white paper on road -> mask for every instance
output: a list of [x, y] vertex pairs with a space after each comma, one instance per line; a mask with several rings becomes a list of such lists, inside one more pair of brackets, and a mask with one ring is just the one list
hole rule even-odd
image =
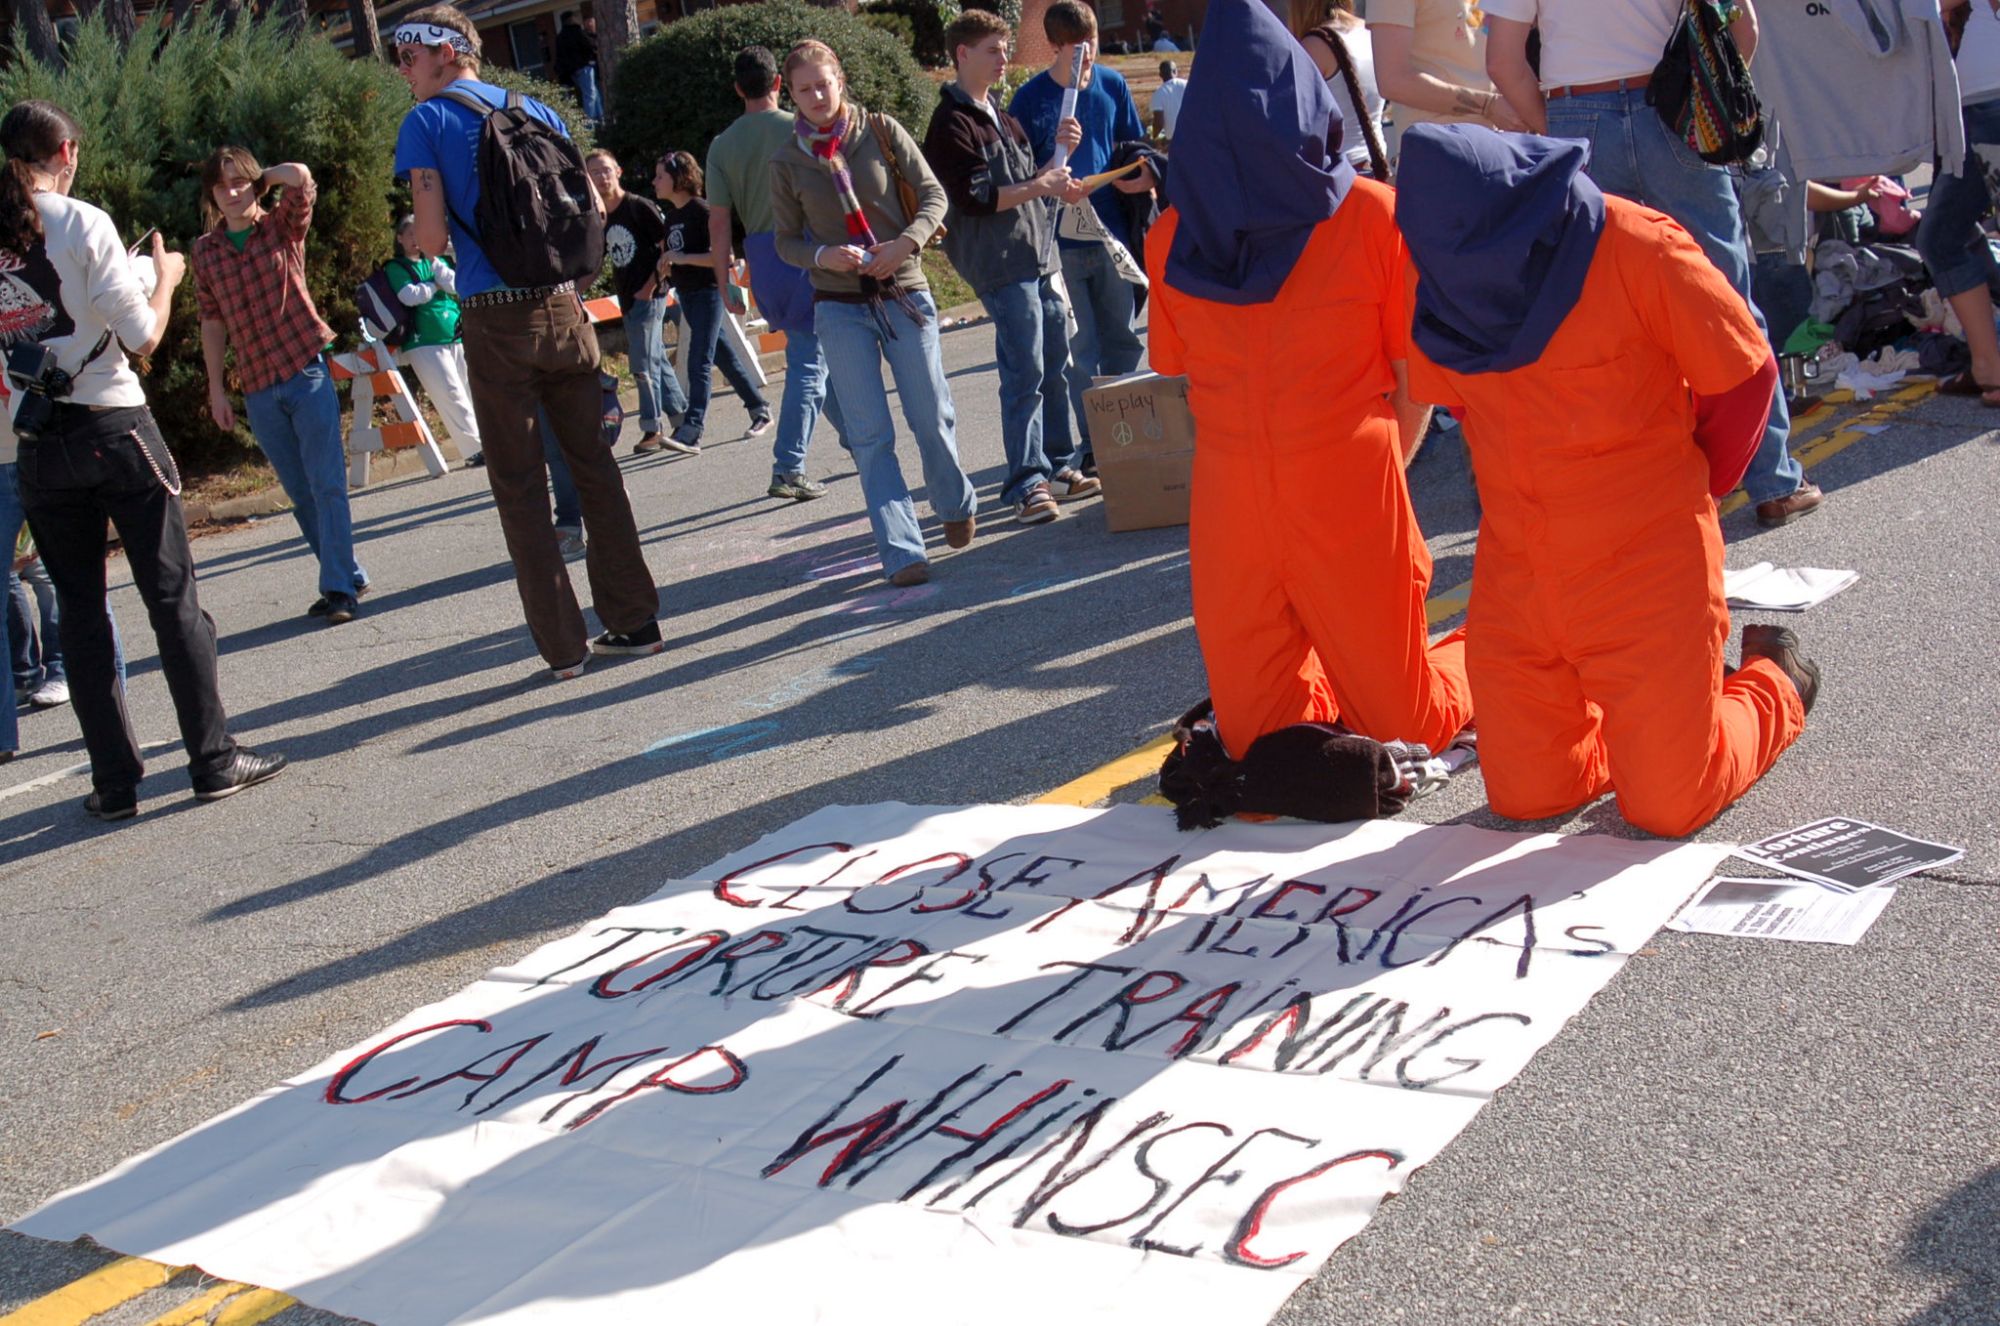
[[1685, 932], [1851, 945], [1858, 943], [1895, 895], [1893, 887], [1881, 886], [1854, 893], [1832, 890], [1822, 885], [1767, 878], [1720, 877], [1670, 923], [1668, 928]]
[[1769, 562], [1760, 562], [1752, 566], [1723, 572], [1725, 597], [1731, 607], [1772, 611], [1800, 611], [1817, 605], [1858, 581], [1858, 571], [1813, 568], [1780, 568]]
[[1795, 876], [1844, 890], [1860, 889], [1891, 882], [1910, 874], [1955, 862], [1964, 856], [1964, 849], [1920, 839], [1864, 821], [1838, 817], [1823, 819], [1736, 849], [1734, 854]]
[[884, 807], [826, 809], [531, 954], [219, 1118], [49, 1202], [17, 1227], [50, 1240], [90, 1235], [118, 1250], [282, 1290], [312, 1305], [380, 1323], [723, 1321], [1016, 1326], [1027, 1320], [1263, 1322], [1583, 1006], [1709, 875], [1727, 848], [1389, 823], [1242, 825], [1183, 835], [1160, 808]]

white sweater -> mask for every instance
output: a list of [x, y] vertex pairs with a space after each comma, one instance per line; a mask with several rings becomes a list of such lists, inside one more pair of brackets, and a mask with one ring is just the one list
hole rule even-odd
[[[144, 345], [154, 335], [155, 321], [139, 272], [107, 213], [89, 204], [54, 193], [41, 193], [35, 197], [45, 240], [24, 256], [0, 251], [0, 348], [39, 341], [55, 350], [59, 366], [76, 375], [70, 400], [99, 407], [145, 405], [144, 389], [120, 347]], [[19, 391], [10, 380], [4, 382], [7, 408], [0, 426], [0, 464], [15, 462], [18, 448], [11, 423]], [[79, 368], [108, 328], [115, 341], [86, 368]]]

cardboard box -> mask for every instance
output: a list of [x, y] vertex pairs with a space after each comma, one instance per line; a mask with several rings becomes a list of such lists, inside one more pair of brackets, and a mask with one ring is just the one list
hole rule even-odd
[[1109, 528], [1115, 532], [1188, 524], [1196, 430], [1187, 399], [1188, 379], [1144, 372], [1116, 378], [1101, 378], [1083, 395], [1088, 431], [1099, 474]]

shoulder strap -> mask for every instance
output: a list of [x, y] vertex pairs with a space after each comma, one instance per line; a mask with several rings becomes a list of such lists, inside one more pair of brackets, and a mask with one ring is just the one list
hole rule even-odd
[[[470, 110], [484, 118], [499, 108], [490, 105], [469, 93], [452, 88], [447, 88], [436, 94], [437, 97], [449, 100]], [[517, 94], [510, 92], [508, 96], [508, 105], [514, 104]]]
[[886, 116], [875, 112], [868, 112], [868, 120], [884, 160], [891, 182], [906, 213], [905, 224], [914, 222], [916, 209], [914, 189], [905, 178], [894, 151], [893, 140], [888, 128]]

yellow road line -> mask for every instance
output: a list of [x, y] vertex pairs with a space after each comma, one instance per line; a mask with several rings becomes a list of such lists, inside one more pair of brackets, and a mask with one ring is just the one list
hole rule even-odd
[[1164, 735], [1148, 741], [1133, 751], [1057, 788], [1037, 799], [1034, 804], [1046, 804], [1087, 806], [1157, 770], [1161, 759], [1172, 744], [1172, 736]]
[[225, 1301], [246, 1290], [249, 1286], [233, 1281], [223, 1281], [216, 1284], [206, 1292], [154, 1319], [148, 1326], [193, 1326], [198, 1322], [205, 1322], [211, 1312]]
[[[1925, 382], [1906, 387], [1844, 422], [1838, 419], [1839, 410], [1790, 442], [1804, 467], [1810, 468], [1870, 435], [1863, 429], [1878, 426], [1935, 393], [1936, 383]], [[1173, 739], [1163, 735], [1118, 758], [1037, 798], [1034, 804], [1089, 806], [1156, 772]], [[1432, 594], [1426, 603], [1427, 624], [1435, 626], [1467, 609], [1472, 588], [1470, 580]], [[1719, 514], [1726, 515], [1741, 508], [1748, 499], [1740, 490], [1719, 505]], [[1852, 398], [1842, 394], [1828, 404], [1841, 404]], [[1147, 803], [1159, 803], [1157, 797], [1148, 797]]]
[[0, 1318], [0, 1326], [80, 1326], [87, 1321], [168, 1282], [183, 1269], [143, 1259], [126, 1257], [115, 1261]]
[[295, 1304], [296, 1300], [280, 1292], [267, 1289], [256, 1289], [230, 1302], [215, 1318], [214, 1326], [258, 1326]]

